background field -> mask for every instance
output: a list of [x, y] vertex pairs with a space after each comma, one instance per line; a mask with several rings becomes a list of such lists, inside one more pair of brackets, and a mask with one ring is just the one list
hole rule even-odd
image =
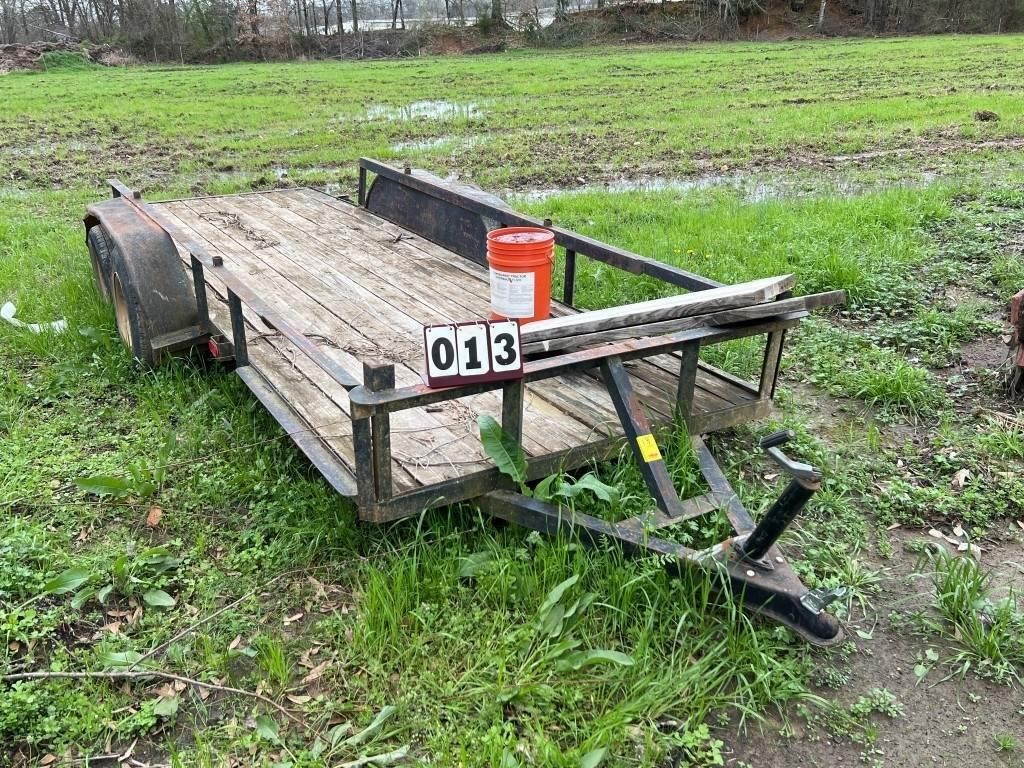
[[[422, 760], [441, 765], [756, 765], [957, 765], [1022, 765], [1024, 620], [1016, 592], [1022, 573], [1024, 424], [997, 388], [1006, 300], [1024, 283], [1024, 37], [949, 37], [907, 40], [609, 49], [398, 61], [115, 70], [53, 57], [46, 73], [0, 77], [0, 302], [11, 300], [26, 322], [67, 317], [68, 333], [38, 336], [0, 323], [0, 671], [102, 670], [155, 650], [144, 666], [264, 694], [304, 719], [305, 727], [244, 696], [154, 684], [59, 680], [18, 683], [0, 696], [0, 743], [12, 762], [118, 754], [143, 763], [186, 765], [341, 765]], [[728, 282], [794, 270], [800, 292], [846, 287], [852, 302], [843, 312], [811, 322], [791, 339], [776, 421], [720, 436], [713, 445], [753, 509], [767, 504], [780, 482], [752, 449], [758, 435], [782, 423], [799, 431], [798, 453], [827, 468], [826, 488], [786, 543], [811, 586], [849, 584], [854, 595], [840, 607], [851, 641], [833, 653], [818, 652], [712, 598], [703, 580], [671, 581], [658, 566], [490, 525], [469, 508], [445, 510], [384, 529], [360, 526], [233, 376], [185, 360], [153, 372], [132, 364], [91, 284], [80, 221], [86, 203], [105, 197], [102, 179], [115, 174], [153, 199], [305, 183], [351, 195], [360, 154], [457, 174], [561, 224]], [[654, 288], [590, 268], [582, 273], [578, 299], [591, 307], [648, 297]], [[536, 623], [545, 595], [574, 573], [564, 605], [594, 592], [595, 601], [552, 639]], [[564, 639], [629, 655], [633, 664], [564, 669], [554, 652]], [[598, 469], [632, 508], [647, 503], [637, 472], [625, 461]], [[126, 478], [123, 498], [100, 501], [74, 482], [97, 473]], [[751, 349], [735, 345], [714, 352], [714, 362], [748, 372]], [[70, 569], [94, 592], [77, 599], [52, 579]], [[671, 447], [677, 483], [696, 484], [686, 452]], [[719, 533], [692, 527], [678, 534], [700, 542]], [[978, 566], [954, 542], [979, 546]]]

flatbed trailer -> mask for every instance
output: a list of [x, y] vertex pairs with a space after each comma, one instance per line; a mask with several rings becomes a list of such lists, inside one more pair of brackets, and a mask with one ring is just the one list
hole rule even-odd
[[[304, 188], [151, 202], [112, 179], [113, 198], [88, 208], [85, 233], [99, 289], [113, 302], [119, 333], [139, 359], [153, 364], [177, 349], [206, 347], [235, 371], [337, 492], [353, 501], [361, 519], [378, 523], [408, 517], [430, 507], [472, 500], [487, 513], [550, 533], [569, 527], [586, 540], [614, 539], [630, 550], [668, 555], [671, 563], [711, 568], [725, 574], [747, 606], [786, 624], [813, 643], [838, 643], [844, 633], [824, 608], [838, 593], [812, 593], [802, 586], [774, 542], [820, 484], [820, 474], [780, 453], [786, 435], [774, 435], [765, 447], [793, 477], [788, 488], [757, 527], [699, 436], [768, 416], [771, 409], [785, 334], [814, 308], [842, 301], [841, 293], [780, 299], [749, 312], [717, 312], [697, 327], [527, 358], [522, 379], [432, 389], [423, 382], [423, 326], [489, 317], [490, 297], [484, 242], [487, 231], [502, 226], [539, 226], [550, 229], [563, 252], [563, 296], [551, 304], [554, 317], [573, 314], [578, 259], [593, 258], [612, 276], [620, 269], [693, 292], [722, 287], [716, 281], [631, 253], [519, 213], [485, 192], [363, 158], [355, 201]], [[520, 494], [489, 460], [479, 439], [478, 416], [497, 415], [504, 431], [522, 445], [531, 481], [615, 456], [630, 443], [658, 508], [640, 517], [613, 523], [563, 510]], [[686, 422], [710, 492], [692, 499], [679, 500], [662, 460], [642, 456], [636, 441], [678, 421]], [[699, 360], [700, 347], [752, 335], [766, 337], [758, 382], [748, 382]], [[653, 536], [660, 529], [720, 509], [729, 517], [738, 535], [701, 553]]]

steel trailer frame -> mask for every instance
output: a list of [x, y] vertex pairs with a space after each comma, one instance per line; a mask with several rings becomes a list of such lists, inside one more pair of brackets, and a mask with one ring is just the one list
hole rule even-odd
[[[188, 251], [197, 323], [152, 339], [156, 354], [208, 343], [220, 359], [230, 359], [240, 377], [336, 490], [355, 499], [360, 519], [379, 523], [415, 515], [429, 507], [474, 499], [483, 512], [546, 533], [571, 532], [589, 544], [611, 539], [629, 552], [658, 554], [673, 572], [691, 566], [722, 573], [747, 608], [781, 622], [812, 643], [830, 646], [843, 640], [843, 629], [825, 609], [842, 591], [811, 592], [803, 586], [775, 542], [821, 484], [820, 472], [788, 459], [779, 447], [789, 436], [776, 433], [762, 445], [793, 479], [757, 526], [700, 436], [708, 429], [719, 429], [766, 416], [774, 398], [785, 334], [818, 306], [842, 302], [841, 292], [794, 299], [784, 294], [759, 317], [743, 319], [724, 311], [718, 324], [526, 360], [522, 379], [431, 389], [426, 384], [396, 388], [394, 364], [364, 361], [361, 376], [341, 366], [258, 295], [216, 255], [190, 241], [137, 193], [111, 178], [113, 200], [90, 207], [85, 220], [87, 230], [100, 224], [113, 244], [127, 254], [140, 250], [179, 259], [175, 240]], [[561, 469], [613, 457], [625, 442], [630, 445], [658, 509], [615, 524], [521, 495], [495, 468], [395, 494], [391, 476], [390, 415], [397, 412], [489, 391], [501, 391], [501, 426], [507, 434], [521, 441], [525, 386], [563, 373], [600, 372], [626, 436], [608, 438], [529, 460], [527, 475], [532, 482]], [[482, 234], [494, 226], [542, 226], [554, 232], [556, 245], [564, 249], [563, 301], [573, 306], [578, 259], [581, 255], [636, 275], [644, 275], [694, 292], [722, 286], [717, 281], [617, 248], [515, 211], [483, 193], [365, 158], [359, 161], [357, 205], [479, 264]], [[349, 393], [357, 472], [355, 478], [297, 419], [287, 401], [249, 364], [243, 303]], [[711, 492], [691, 499], [679, 499], [661, 455], [642, 448], [657, 439], [632, 386], [625, 362], [667, 353], [679, 353], [676, 417], [690, 428], [695, 454]], [[701, 346], [757, 335], [767, 336], [757, 385], [717, 371], [750, 396], [749, 402], [715, 413], [713, 420], [692, 411]], [[696, 551], [655, 535], [659, 529], [717, 510], [724, 510], [737, 535], [706, 550]], [[216, 328], [210, 318], [206, 274], [214, 273], [226, 289], [230, 329]]]

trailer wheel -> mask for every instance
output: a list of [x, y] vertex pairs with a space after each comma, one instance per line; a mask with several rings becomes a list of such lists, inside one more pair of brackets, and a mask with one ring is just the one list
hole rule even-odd
[[188, 328], [196, 323], [196, 307], [194, 294], [184, 276], [184, 267], [175, 253], [172, 261], [166, 263], [150, 254], [140, 254], [140, 258], [127, 258], [117, 244], [112, 244], [111, 255], [110, 291], [118, 333], [135, 358], [150, 365], [158, 365], [164, 355], [161, 348], [154, 349], [153, 341], [159, 336]]
[[111, 273], [111, 258], [109, 241], [101, 226], [97, 225], [88, 230], [86, 241], [95, 282], [97, 289], [104, 301], [109, 303], [111, 299], [110, 279]]

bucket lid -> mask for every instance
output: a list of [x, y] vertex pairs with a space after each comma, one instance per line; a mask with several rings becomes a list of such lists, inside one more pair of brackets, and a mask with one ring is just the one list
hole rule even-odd
[[532, 227], [511, 227], [493, 230], [486, 235], [489, 242], [512, 245], [532, 245], [537, 244], [541, 245], [553, 242], [554, 234], [550, 231], [545, 229]]

